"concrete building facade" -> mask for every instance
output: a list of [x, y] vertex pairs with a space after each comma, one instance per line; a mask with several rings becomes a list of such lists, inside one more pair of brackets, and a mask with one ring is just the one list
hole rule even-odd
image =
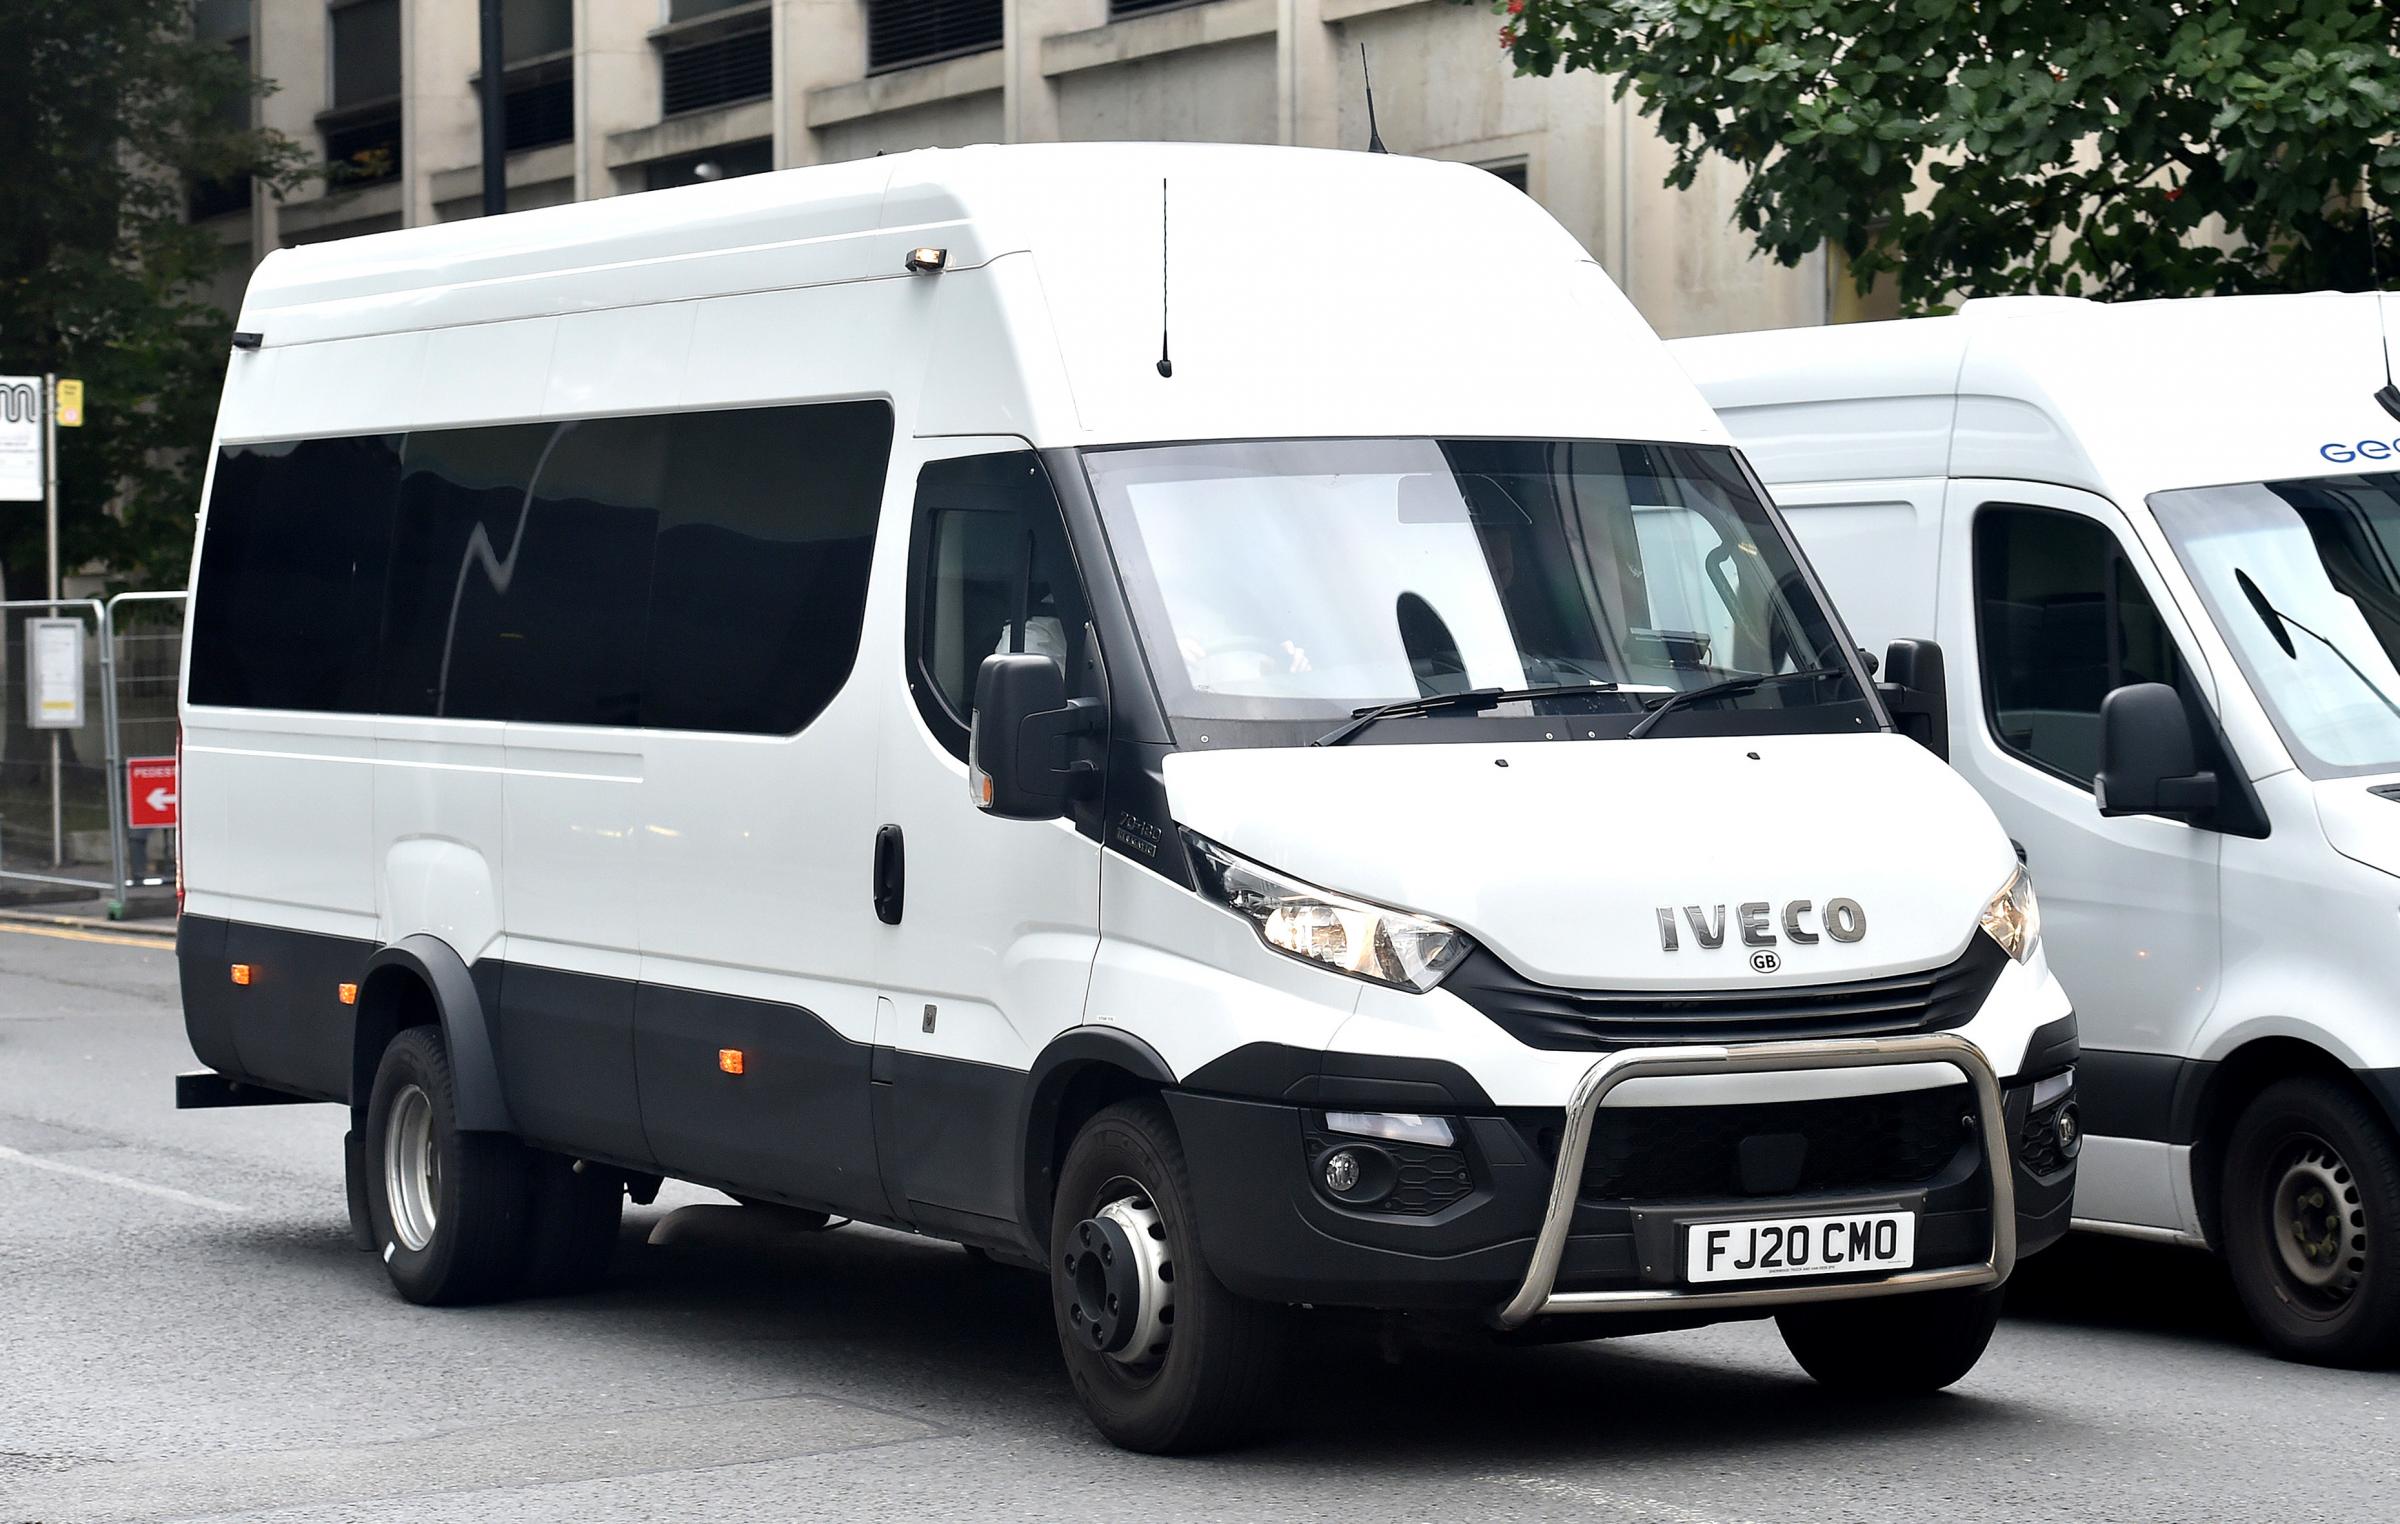
[[[1688, 192], [1663, 188], [1669, 153], [1631, 103], [1614, 101], [1603, 78], [1516, 78], [1489, 9], [1441, 0], [505, 0], [507, 180], [511, 210], [912, 148], [984, 142], [1115, 139], [1213, 140], [1364, 149], [1370, 133], [1361, 52], [1372, 71], [1377, 125], [1391, 151], [1473, 162], [1508, 178], [1553, 211], [1668, 336], [1824, 321], [1847, 313], [1821, 257], [1789, 270], [1757, 256], [1728, 219], [1738, 171], [1713, 165]], [[197, 0], [200, 34], [242, 51], [275, 91], [257, 104], [258, 121], [323, 154], [329, 173], [289, 200], [238, 186], [205, 188], [193, 206], [227, 241], [226, 298], [235, 299], [257, 257], [276, 247], [480, 214], [479, 0]], [[1495, 321], [1508, 320], [1505, 281], [1494, 287]]]

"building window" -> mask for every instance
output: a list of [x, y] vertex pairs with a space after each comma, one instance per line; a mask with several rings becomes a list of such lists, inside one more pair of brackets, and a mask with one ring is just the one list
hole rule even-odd
[[[503, 95], [503, 139], [505, 151], [511, 153], [572, 140], [575, 130], [575, 98], [573, 78], [574, 33], [572, 0], [504, 0], [502, 21], [504, 66]], [[480, 89], [480, 69], [470, 77], [470, 85]]]
[[[195, 37], [202, 42], [222, 43], [240, 60], [245, 76], [253, 72], [248, 0], [199, 0], [193, 12]], [[253, 199], [253, 182], [247, 175], [219, 179], [194, 177], [188, 184], [187, 213], [190, 220], [198, 221], [249, 209]], [[227, 132], [246, 132], [252, 125], [252, 98], [245, 93], [223, 101], [216, 125]]]
[[1482, 164], [1477, 166], [1521, 192], [1529, 192], [1529, 165], [1525, 159]]
[[1112, 20], [1158, 11], [1182, 7], [1204, 2], [1202, 0], [1110, 0], [1109, 14]]
[[771, 141], [755, 140], [689, 155], [655, 161], [644, 167], [644, 190], [659, 190], [767, 172], [774, 168]]
[[338, 188], [394, 179], [401, 171], [400, 0], [355, 0], [332, 9], [329, 15], [331, 108], [318, 119], [324, 134], [329, 186]]
[[869, 72], [898, 68], [1000, 47], [1003, 40], [1003, 0], [867, 0]]
[[754, 27], [679, 45], [670, 44], [661, 52], [663, 114], [672, 115], [769, 97], [773, 89], [772, 41], [768, 13], [760, 12]]

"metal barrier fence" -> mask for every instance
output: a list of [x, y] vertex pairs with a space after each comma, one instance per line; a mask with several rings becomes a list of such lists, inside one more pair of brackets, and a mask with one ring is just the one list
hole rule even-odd
[[[134, 827], [131, 812], [137, 802], [172, 814], [172, 778], [151, 785], [157, 801], [128, 797], [127, 759], [172, 757], [177, 733], [176, 693], [183, 634], [183, 593], [125, 593], [109, 599], [0, 601], [0, 889], [19, 884], [85, 890], [103, 897], [112, 916], [123, 915], [130, 895], [173, 885], [173, 827]], [[43, 618], [76, 620], [84, 629], [79, 723], [70, 729], [37, 729], [29, 712], [28, 624]]]

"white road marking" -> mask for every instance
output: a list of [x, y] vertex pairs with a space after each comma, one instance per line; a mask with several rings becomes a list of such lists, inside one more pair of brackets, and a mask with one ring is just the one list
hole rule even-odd
[[130, 1190], [194, 1207], [231, 1214], [239, 1214], [248, 1210], [243, 1206], [75, 1164], [31, 1155], [0, 1144], [0, 1161], [12, 1162]]
[[1478, 1482], [1508, 1487], [1555, 1498], [1576, 1501], [1657, 1524], [1748, 1524], [1748, 1521], [1718, 1519], [1713, 1515], [1662, 1500], [1634, 1497], [1563, 1479], [1532, 1475], [1485, 1474], [1475, 1477]]

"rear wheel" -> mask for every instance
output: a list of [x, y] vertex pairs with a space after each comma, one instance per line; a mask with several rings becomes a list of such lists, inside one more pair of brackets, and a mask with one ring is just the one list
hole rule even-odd
[[1795, 1307], [1777, 1315], [1777, 1324], [1790, 1353], [1813, 1379], [1828, 1388], [1864, 1396], [1903, 1396], [1937, 1392], [1964, 1377], [1981, 1358], [1994, 1332], [2002, 1302], [1999, 1288], [1921, 1292]]
[[453, 1076], [439, 1030], [422, 1025], [404, 1030], [387, 1046], [376, 1075], [366, 1117], [364, 1172], [370, 1228], [396, 1289], [413, 1303], [452, 1304], [497, 1299], [516, 1290], [528, 1243], [527, 1151], [511, 1136], [456, 1129]]
[[2390, 1129], [2364, 1097], [2335, 1080], [2304, 1076], [2271, 1084], [2243, 1111], [2228, 1141], [2220, 1215], [2228, 1267], [2250, 1317], [2270, 1347], [2286, 1358], [2337, 1366], [2384, 1366], [2400, 1355], [2400, 1154]]
[[1225, 1446], [1255, 1432], [1270, 1404], [1280, 1363], [1283, 1309], [1237, 1297], [1215, 1280], [1202, 1258], [1183, 1155], [1171, 1121], [1157, 1101], [1133, 1101], [1106, 1108], [1084, 1127], [1067, 1154], [1053, 1211], [1049, 1273], [1060, 1347], [1084, 1410], [1104, 1436], [1124, 1448], [1153, 1453], [1188, 1453]]

